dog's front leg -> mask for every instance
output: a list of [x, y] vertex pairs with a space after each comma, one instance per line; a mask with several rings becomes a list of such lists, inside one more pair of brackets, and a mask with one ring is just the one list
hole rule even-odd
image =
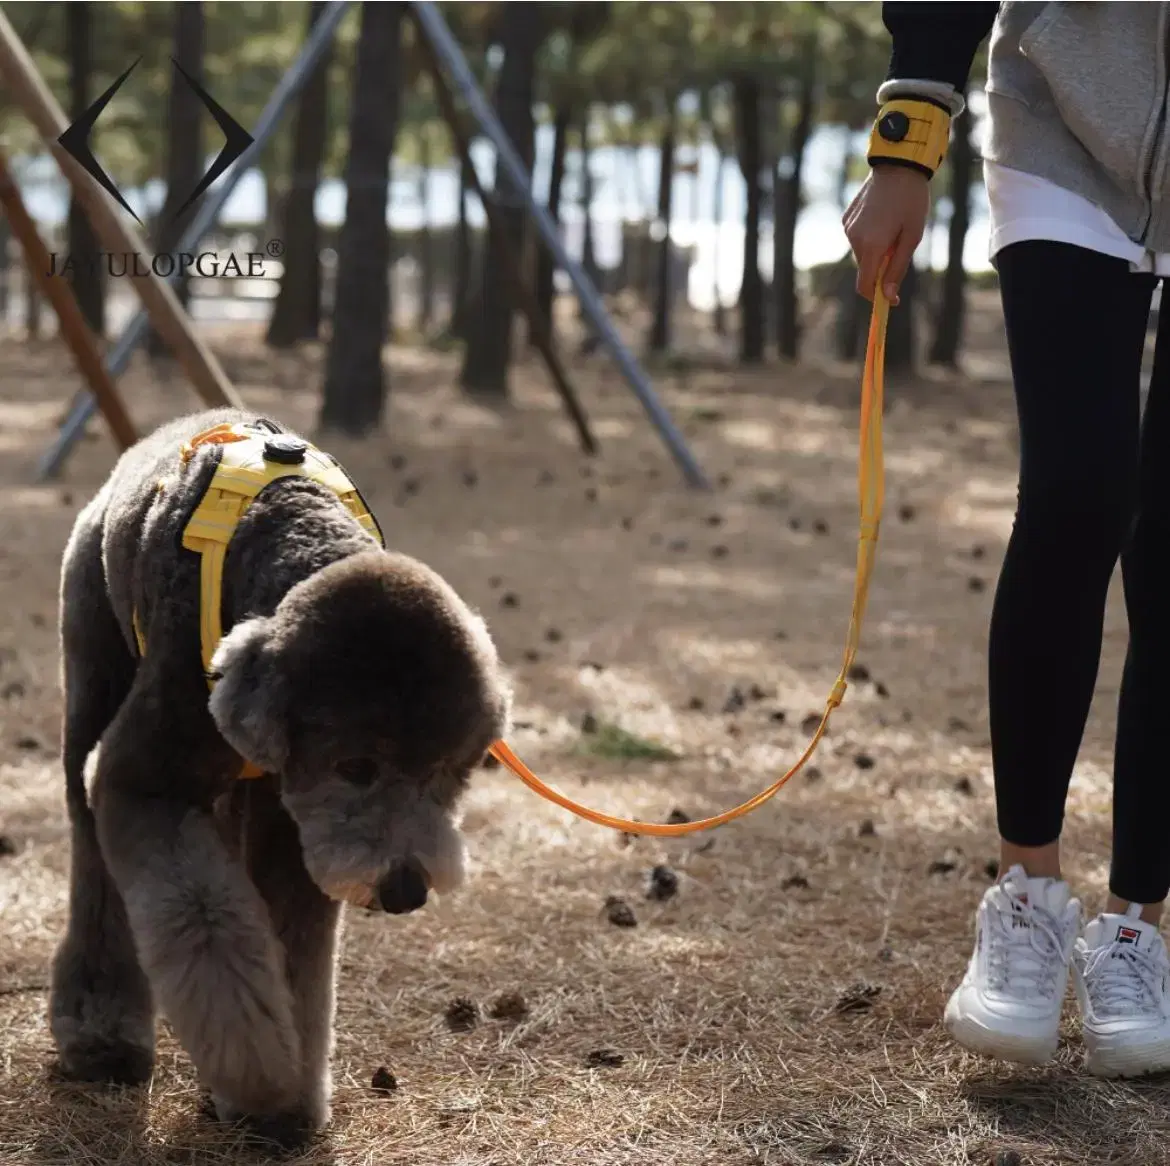
[[266, 902], [276, 935], [285, 952], [288, 981], [292, 993], [294, 1018], [301, 1045], [303, 1069], [302, 1104], [313, 1125], [320, 1128], [329, 1122], [331, 1086], [330, 1058], [332, 1053], [335, 1006], [336, 956], [341, 908], [314, 884], [305, 867], [297, 827], [282, 806], [275, 780], [267, 779], [247, 783], [238, 800], [244, 822], [245, 850], [250, 878]]
[[210, 813], [184, 796], [183, 774], [169, 773], [165, 784], [143, 772], [151, 750], [144, 747], [142, 727], [133, 710], [125, 707], [102, 750], [92, 799], [102, 853], [122, 896], [139, 957], [161, 1011], [166, 1015], [204, 1082], [214, 1093], [222, 1119], [252, 1118], [267, 1135], [286, 1142], [305, 1121], [299, 1110], [302, 1082], [301, 1056], [281, 947], [275, 938], [265, 905], [240, 863], [227, 853]]

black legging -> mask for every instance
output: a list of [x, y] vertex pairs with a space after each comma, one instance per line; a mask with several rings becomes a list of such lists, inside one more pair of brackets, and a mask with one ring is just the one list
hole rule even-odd
[[1080, 746], [1097, 676], [1108, 586], [1120, 554], [1131, 635], [1120, 695], [1115, 762], [1111, 892], [1127, 900], [1149, 904], [1164, 899], [1170, 886], [1170, 567], [1170, 295], [1164, 288], [1155, 355], [1155, 375], [1142, 421], [1139, 408], [1141, 362], [1155, 277], [1131, 272], [1126, 262], [1069, 245], [1049, 242], [1026, 242], [1006, 247], [997, 258], [1019, 418], [1021, 461], [1018, 507], [995, 598], [989, 648], [990, 720], [999, 830], [1006, 841], [1026, 847], [1047, 844], [1059, 838], [1071, 773]]

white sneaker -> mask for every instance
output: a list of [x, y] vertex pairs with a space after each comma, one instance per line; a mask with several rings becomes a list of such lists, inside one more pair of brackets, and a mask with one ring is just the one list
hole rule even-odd
[[1157, 926], [1140, 921], [1140, 905], [1131, 905], [1125, 914], [1100, 914], [1086, 926], [1083, 937], [1077, 940], [1073, 956], [1076, 995], [1082, 1008], [1087, 1071], [1101, 1077], [1127, 1077], [1170, 1070], [1170, 960]]
[[946, 1004], [944, 1023], [953, 1038], [967, 1050], [1019, 1063], [1038, 1064], [1048, 1060], [1056, 1051], [1070, 957], [1080, 921], [1080, 905], [1064, 881], [1048, 878], [1029, 878], [1019, 864], [985, 892], [977, 912], [975, 946], [965, 976]]

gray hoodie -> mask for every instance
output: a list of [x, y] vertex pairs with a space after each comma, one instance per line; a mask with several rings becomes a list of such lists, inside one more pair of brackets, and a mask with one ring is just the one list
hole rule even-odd
[[953, 111], [961, 110], [970, 62], [984, 36], [991, 30], [987, 87], [990, 129], [983, 154], [992, 161], [1051, 181], [1104, 209], [1128, 237], [1152, 251], [1170, 252], [1170, 134], [1166, 120], [1170, 63], [1170, 2], [1005, 2], [1000, 4], [884, 3], [883, 18], [894, 42], [888, 79], [879, 90], [879, 100], [915, 92], [949, 102]]

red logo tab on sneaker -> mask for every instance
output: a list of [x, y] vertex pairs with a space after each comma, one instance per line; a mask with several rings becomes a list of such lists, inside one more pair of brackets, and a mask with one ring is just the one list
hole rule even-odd
[[1115, 942], [1120, 943], [1136, 944], [1140, 936], [1140, 931], [1134, 928], [1125, 926], [1119, 926], [1116, 937]]

